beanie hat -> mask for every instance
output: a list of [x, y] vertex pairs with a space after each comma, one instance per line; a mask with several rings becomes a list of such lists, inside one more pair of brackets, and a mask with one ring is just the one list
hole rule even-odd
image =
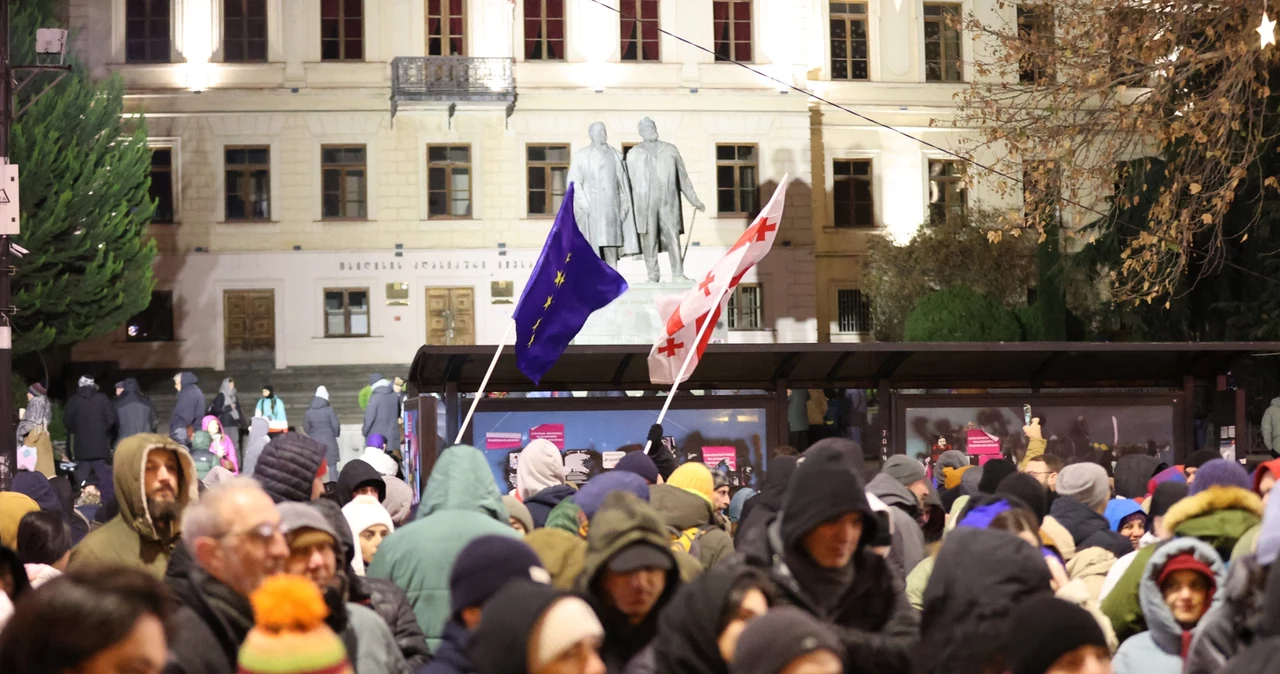
[[959, 469], [969, 466], [969, 458], [963, 452], [953, 449], [944, 452], [940, 455], [937, 464], [940, 467], [945, 468], [949, 467]]
[[746, 502], [757, 494], [755, 490], [749, 487], [744, 487], [734, 494], [730, 502], [727, 512], [728, 517], [731, 522], [738, 522], [740, 518], [744, 506]]
[[315, 396], [316, 397], [326, 400], [329, 400], [329, 392], [325, 386], [321, 385], [316, 389]]
[[983, 473], [978, 484], [978, 491], [985, 494], [994, 494], [1003, 480], [1007, 477], [1017, 472], [1017, 466], [1012, 462], [1006, 459], [993, 459], [982, 465]]
[[312, 494], [312, 485], [317, 475], [326, 467], [325, 460], [326, 449], [322, 444], [311, 438], [298, 433], [284, 433], [267, 443], [263, 449], [254, 470], [253, 477], [258, 480], [264, 490], [276, 503], [289, 502], [310, 502]]
[[37, 382], [28, 387], [28, 391], [34, 395], [39, 396], [43, 396], [47, 395], [47, 391], [45, 387], [41, 382]]
[[387, 445], [386, 439], [383, 435], [376, 433], [370, 433], [365, 440], [365, 446], [381, 449], [385, 449]]
[[616, 471], [630, 472], [638, 475], [651, 485], [658, 483], [659, 472], [657, 467], [651, 458], [641, 451], [633, 451], [628, 453], [618, 461], [614, 469]]
[[278, 575], [266, 579], [250, 598], [255, 617], [255, 627], [250, 630], [239, 651], [238, 670], [239, 674], [349, 674], [353, 672], [343, 642], [325, 623], [328, 610], [320, 590], [308, 579], [290, 575]]
[[1163, 585], [1164, 581], [1175, 571], [1184, 570], [1194, 571], [1206, 577], [1210, 582], [1210, 595], [1205, 603], [1212, 604], [1212, 593], [1216, 584], [1216, 577], [1209, 565], [1202, 561], [1192, 552], [1185, 552], [1170, 557], [1159, 571], [1156, 580], [1158, 585]]
[[1036, 518], [1037, 525], [1042, 523], [1048, 511], [1048, 501], [1046, 489], [1036, 479], [1025, 473], [1015, 473], [1004, 478], [995, 490], [995, 494], [1013, 496], [1026, 505]]
[[451, 615], [458, 616], [463, 609], [482, 605], [507, 584], [513, 581], [522, 580], [545, 584], [550, 584], [550, 576], [537, 555], [529, 546], [519, 539], [496, 535], [486, 535], [475, 539], [469, 543], [458, 553], [449, 576], [449, 598]]
[[1097, 622], [1088, 611], [1072, 603], [1049, 596], [1027, 599], [1015, 608], [1009, 620], [1010, 628], [1006, 653], [1006, 661], [1010, 674], [1045, 674], [1059, 658], [1083, 646], [1093, 646], [1108, 649], [1106, 638]]
[[1203, 449], [1192, 453], [1188, 457], [1184, 465], [1185, 469], [1194, 468], [1198, 469], [1205, 464], [1213, 460], [1222, 458], [1220, 454], [1217, 450], [1209, 449]]
[[[336, 530], [321, 511], [308, 503], [290, 502], [278, 504], [277, 508], [280, 515], [282, 533], [288, 538], [290, 547], [303, 547], [317, 540], [308, 536], [310, 532], [324, 536], [331, 540], [331, 544], [337, 549], [339, 537]], [[299, 536], [307, 537], [302, 541]], [[301, 534], [305, 530], [311, 530]]]
[[907, 456], [902, 454], [897, 454], [890, 457], [884, 464], [882, 468], [883, 473], [890, 476], [904, 486], [910, 485], [925, 479], [926, 473], [923, 465]]
[[712, 473], [714, 490], [718, 491], [719, 489], [727, 487], [732, 487], [731, 481], [729, 475], [719, 469], [711, 470]]
[[531, 513], [525, 505], [515, 497], [508, 494], [502, 496], [502, 500], [509, 516], [520, 522], [523, 526], [526, 533], [532, 532], [535, 528]]
[[342, 513], [349, 527], [354, 538], [358, 539], [363, 531], [374, 525], [380, 524], [386, 527], [390, 532], [394, 532], [396, 527], [389, 513], [375, 498], [369, 495], [361, 495], [356, 497], [342, 508]]
[[587, 639], [601, 639], [604, 635], [604, 629], [591, 606], [576, 596], [565, 596], [556, 600], [544, 611], [535, 624], [534, 630], [530, 634], [530, 640], [534, 656], [533, 662], [529, 663], [533, 671], [538, 671], [576, 645]]
[[94, 379], [87, 375], [79, 377], [78, 384], [79, 387], [94, 386], [96, 385]]
[[372, 386], [383, 380], [383, 376], [379, 373], [374, 373], [369, 375], [368, 380], [368, 385]]
[[1237, 487], [1250, 491], [1253, 485], [1246, 471], [1237, 463], [1223, 459], [1217, 458], [1203, 464], [1195, 474], [1193, 482], [1189, 488], [1188, 496], [1193, 496], [1213, 486], [1224, 486]]
[[845, 650], [838, 638], [828, 626], [803, 610], [790, 606], [780, 606], [749, 622], [738, 641], [730, 671], [734, 674], [780, 674], [796, 659], [820, 650], [828, 650], [843, 660]]
[[802, 538], [820, 524], [850, 513], [857, 512], [863, 515], [863, 531], [860, 546], [873, 539], [878, 529], [873, 512], [866, 497], [864, 482], [849, 463], [844, 453], [834, 448], [810, 449], [800, 460], [787, 488], [780, 513], [780, 530], [786, 549], [796, 549]]
[[563, 484], [567, 474], [562, 453], [558, 447], [548, 440], [539, 438], [531, 441], [518, 455], [516, 484], [516, 489], [521, 499], [529, 499], [542, 490]]
[[1155, 488], [1148, 505], [1148, 512], [1151, 520], [1158, 516], [1163, 516], [1177, 502], [1188, 495], [1189, 488], [1185, 482], [1170, 480], [1160, 484]]
[[1159, 472], [1147, 482], [1147, 495], [1153, 495], [1158, 486], [1166, 482], [1179, 482], [1186, 486], [1186, 479], [1183, 473], [1183, 467], [1179, 466], [1171, 466]]
[[609, 494], [615, 491], [624, 491], [629, 492], [647, 503], [649, 499], [649, 485], [644, 479], [634, 473], [624, 472], [619, 472], [615, 470], [598, 475], [587, 481], [574, 497], [574, 502], [589, 519], [593, 517]]
[[536, 671], [533, 667], [546, 664], [535, 660], [560, 654], [585, 638], [603, 636], [603, 631], [594, 615], [582, 612], [580, 607], [571, 607], [565, 613], [554, 610], [571, 596], [547, 585], [525, 581], [506, 582], [485, 604], [480, 624], [471, 634], [466, 651], [476, 674], [512, 674]]
[[1253, 476], [1253, 491], [1260, 494], [1261, 480], [1265, 475], [1270, 474], [1280, 480], [1280, 459], [1275, 459], [1259, 464], [1255, 470]]
[[714, 496], [714, 479], [709, 468], [705, 464], [698, 462], [689, 462], [678, 467], [669, 477], [667, 484], [700, 496], [708, 502], [713, 502]]
[[1106, 470], [1100, 465], [1093, 463], [1078, 463], [1064, 467], [1059, 474], [1055, 489], [1060, 496], [1073, 498], [1094, 510], [1099, 510], [1110, 498], [1110, 485]]

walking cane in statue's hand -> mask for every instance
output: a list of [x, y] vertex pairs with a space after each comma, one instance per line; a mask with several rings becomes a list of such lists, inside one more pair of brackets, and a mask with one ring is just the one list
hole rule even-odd
[[692, 236], [694, 225], [696, 222], [696, 218], [698, 211], [695, 207], [689, 228], [687, 238], [681, 258], [681, 262], [683, 263], [687, 257], [687, 253], [692, 240]]

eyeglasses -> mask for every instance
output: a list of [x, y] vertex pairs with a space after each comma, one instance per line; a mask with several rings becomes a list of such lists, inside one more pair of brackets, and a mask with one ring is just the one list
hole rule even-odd
[[265, 522], [258, 525], [243, 530], [227, 532], [215, 537], [220, 540], [235, 536], [241, 536], [251, 538], [264, 543], [269, 542], [277, 536], [281, 536], [285, 533], [280, 522], [274, 523]]

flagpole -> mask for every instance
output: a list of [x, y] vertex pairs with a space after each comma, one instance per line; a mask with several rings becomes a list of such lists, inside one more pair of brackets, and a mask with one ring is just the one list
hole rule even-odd
[[467, 429], [478, 404], [484, 393], [491, 376], [499, 360], [501, 354], [510, 339], [515, 326], [514, 320], [508, 320], [507, 327], [498, 345], [494, 355], [483, 378], [466, 415], [461, 425], [454, 444], [460, 444]]
[[[732, 279], [726, 279], [725, 283], [721, 286], [711, 310], [707, 313], [707, 319], [697, 333], [693, 344], [685, 358], [675, 378], [659, 414], [656, 423], [661, 425], [677, 391], [694, 356], [697, 352], [698, 345], [702, 343], [702, 339], [706, 332], [715, 322], [711, 318], [720, 305], [723, 298], [727, 292]], [[647, 439], [643, 450], [644, 454], [648, 455], [652, 443], [651, 439]]]

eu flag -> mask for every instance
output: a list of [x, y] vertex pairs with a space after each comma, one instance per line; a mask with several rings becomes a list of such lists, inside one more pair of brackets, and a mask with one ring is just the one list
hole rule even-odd
[[620, 274], [601, 259], [579, 229], [574, 216], [574, 184], [570, 183], [540, 256], [515, 310], [517, 364], [520, 370], [536, 384], [558, 359], [583, 326], [591, 313], [607, 305], [627, 290], [628, 286]]

